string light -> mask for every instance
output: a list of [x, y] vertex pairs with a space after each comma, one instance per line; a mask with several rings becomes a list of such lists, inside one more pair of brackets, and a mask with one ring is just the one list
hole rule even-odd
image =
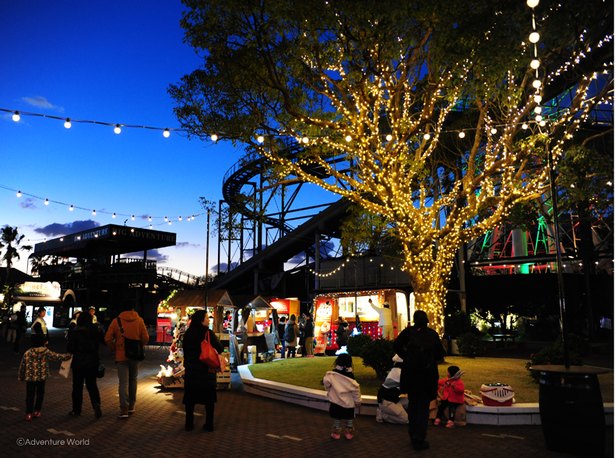
[[[110, 212], [92, 209], [47, 198], [43, 198], [39, 196], [18, 190], [13, 189], [4, 185], [0, 185], [0, 189], [4, 189], [15, 193], [16, 198], [20, 198], [23, 196], [27, 196], [31, 199], [42, 201], [45, 206], [49, 206], [51, 203], [63, 206], [71, 212], [77, 210], [90, 212], [92, 216], [98, 216], [101, 214], [105, 214], [110, 215], [112, 219], [116, 219], [119, 216], [129, 218], [133, 221], [137, 220], [136, 213], [129, 213], [131, 214]], [[155, 219], [162, 220], [164, 217], [149, 215], [146, 218], [144, 215], [143, 219], [147, 219], [150, 223]], [[205, 213], [196, 213], [198, 214], [193, 214], [185, 221], [192, 221], [197, 217], [201, 216]], [[157, 224], [172, 224], [172, 220], [165, 216], [163, 221]], [[181, 222], [185, 219], [181, 216], [179, 216], [176, 221]]]
[[41, 118], [61, 121], [66, 129], [70, 129], [74, 123], [99, 125], [113, 127], [116, 134], [118, 129], [126, 128], [133, 129], [139, 129], [156, 130], [161, 131], [164, 138], [169, 138], [172, 130], [179, 132], [187, 132], [185, 129], [177, 128], [172, 129], [167, 127], [164, 128], [140, 124], [130, 124], [82, 119], [77, 119], [70, 117], [63, 117], [41, 113], [21, 111], [12, 109], [0, 108], [0, 112], [11, 113], [12, 120], [16, 122], [20, 121], [22, 116], [37, 117]]
[[[70, 129], [74, 123], [86, 123], [100, 125], [112, 126], [115, 134], [121, 134], [124, 128], [136, 128], [152, 130], [160, 130], [164, 138], [169, 138], [171, 134], [171, 130], [179, 132], [187, 132], [185, 129], [177, 128], [172, 129], [155, 127], [144, 125], [132, 125], [99, 121], [80, 120], [71, 118], [61, 118], [56, 116], [38, 113], [16, 111], [4, 108], [0, 108], [0, 112], [11, 112], [13, 120], [17, 122], [21, 119], [21, 116], [32, 116], [45, 118], [62, 120], [65, 128]], [[467, 134], [454, 130], [439, 129], [439, 134], [456, 133], [461, 139]], [[300, 137], [299, 143], [308, 145], [311, 140], [307, 137]], [[255, 138], [259, 144], [265, 143], [265, 135], [259, 135]], [[218, 134], [211, 134], [209, 138], [214, 143], [218, 141], [220, 137]], [[534, 101], [539, 104], [543, 98], [538, 94], [534, 94]], [[383, 139], [389, 142], [393, 139], [392, 134], [382, 135]], [[423, 138], [426, 142], [433, 137], [430, 133], [424, 133]], [[352, 135], [347, 135], [344, 140], [348, 143], [353, 141]], [[466, 128], [466, 132], [476, 131], [476, 128]], [[534, 84], [541, 86], [543, 82], [536, 80]], [[280, 133], [274, 136], [286, 137], [285, 133]], [[506, 127], [502, 125], [497, 127]]]

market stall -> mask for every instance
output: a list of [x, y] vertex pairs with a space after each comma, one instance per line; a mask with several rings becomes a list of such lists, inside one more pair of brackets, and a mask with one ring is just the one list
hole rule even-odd
[[[181, 292], [173, 294], [159, 305], [158, 322], [160, 328], [170, 327], [170, 342], [168, 355], [166, 359], [166, 365], [162, 365], [157, 377], [158, 382], [165, 388], [183, 388], [183, 377], [184, 373], [183, 358], [183, 335], [189, 323], [189, 318], [195, 310], [206, 308], [212, 318], [210, 325], [225, 348], [222, 356], [227, 360], [226, 371], [217, 373], [218, 389], [225, 389], [230, 388], [230, 369], [229, 334], [217, 332], [216, 327], [225, 309], [235, 309], [226, 291], [217, 291], [207, 292], [199, 289], [197, 294], [195, 291]], [[164, 345], [166, 331], [159, 342]]]
[[[359, 332], [366, 334], [375, 339], [382, 337], [382, 331], [379, 327], [379, 316], [377, 308], [387, 302], [390, 308], [393, 322], [394, 336], [397, 336], [398, 332], [405, 328], [408, 322], [408, 308], [405, 294], [401, 291], [391, 290], [377, 290], [375, 291], [360, 291], [351, 293], [333, 294], [326, 294], [318, 296], [314, 299], [315, 354], [332, 353], [338, 350], [336, 331], [338, 324], [338, 318], [341, 317], [348, 323], [350, 331], [355, 334]], [[372, 304], [376, 304], [376, 309], [370, 305], [370, 299]]]
[[275, 338], [276, 334], [273, 324], [276, 320], [277, 313], [275, 308], [265, 299], [261, 295], [248, 300], [244, 298], [235, 299], [237, 304], [245, 304], [238, 312], [238, 324], [235, 335], [237, 340], [237, 344], [236, 348], [237, 354], [237, 364], [247, 363], [251, 364], [261, 361], [269, 361], [273, 359], [275, 352]]

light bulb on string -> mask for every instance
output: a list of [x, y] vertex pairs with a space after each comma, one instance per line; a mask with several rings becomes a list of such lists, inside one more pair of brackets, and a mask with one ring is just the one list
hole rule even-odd
[[345, 138], [346, 143], [347, 142], [351, 142], [352, 141], [352, 137], [349, 135], [348, 134]]
[[216, 142], [218, 141], [218, 136], [216, 134], [212, 134], [210, 137], [211, 141]]
[[74, 205], [71, 204], [69, 207], [69, 211], [72, 211], [70, 212], [74, 211]]
[[428, 140], [432, 137], [431, 136], [429, 133], [425, 133], [423, 137], [425, 141], [426, 140]]
[[263, 135], [259, 135], [258, 137], [257, 135], [257, 142], [261, 144], [264, 142], [264, 137]]
[[534, 31], [535, 32], [530, 33], [529, 37], [528, 37], [530, 42], [534, 44], [538, 42], [540, 39], [540, 35], [539, 33]]
[[117, 216], [115, 212], [112, 214], [112, 218], [115, 219]]
[[46, 198], [44, 202], [44, 205], [48, 206], [49, 204], [50, 203], [48, 198]]
[[66, 129], [70, 129], [72, 126], [72, 124], [70, 118], [66, 118], [65, 123], [64, 121], [64, 126]]
[[458, 138], [465, 138], [466, 135], [464, 131], [460, 131], [462, 132], [459, 132], [458, 136], [460, 137]]
[[121, 132], [121, 126], [118, 124], [116, 124], [114, 128], [114, 133], [119, 135]]
[[92, 216], [96, 216], [96, 211], [94, 208], [92, 211]]
[[179, 220], [181, 223], [182, 219], [182, 216], [179, 216], [178, 218], [178, 222]]
[[165, 138], [169, 138], [170, 136], [170, 130], [167, 128], [165, 128], [163, 132], [163, 137]]
[[531, 8], [533, 9], [534, 8], [539, 4], [539, 0], [527, 0], [526, 4]]
[[386, 139], [389, 143], [393, 138], [391, 134], [390, 134], [389, 133], [386, 137]]
[[534, 95], [534, 102], [537, 103], [541, 103], [542, 100], [542, 96], [538, 94]]
[[540, 66], [540, 61], [537, 59], [533, 59], [530, 63], [530, 67], [535, 70], [539, 68]]
[[15, 122], [19, 122], [21, 118], [20, 115], [19, 111], [15, 111], [12, 116], [12, 120]]
[[538, 79], [537, 79], [532, 82], [532, 86], [536, 89], [538, 89], [542, 86], [542, 82]]
[[135, 221], [135, 215], [131, 215], [131, 220], [134, 221]]
[[22, 197], [22, 193], [19, 189], [16, 194], [17, 199], [18, 198]]

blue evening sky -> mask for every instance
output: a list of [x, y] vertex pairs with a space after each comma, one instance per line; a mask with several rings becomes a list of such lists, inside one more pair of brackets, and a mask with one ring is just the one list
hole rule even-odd
[[[201, 195], [214, 202], [221, 198], [222, 175], [242, 156], [242, 150], [227, 143], [214, 144], [193, 139], [176, 132], [166, 139], [159, 130], [124, 128], [120, 135], [114, 134], [112, 127], [74, 122], [71, 129], [64, 129], [63, 121], [24, 115], [19, 122], [12, 122], [11, 113], [0, 112], [0, 226], [14, 225], [34, 243], [96, 225], [123, 224], [126, 217], [111, 218], [106, 212], [137, 216], [137, 221], [127, 221], [128, 226], [148, 227], [148, 222], [138, 216], [154, 215], [153, 228], [177, 233], [177, 246], [160, 250], [161, 264], [198, 275], [204, 275], [206, 220], [205, 215], [187, 223], [186, 216], [203, 212], [197, 200]], [[184, 44], [179, 22], [183, 6], [176, 0], [52, 0], [0, 0], [0, 55], [2, 71], [0, 79], [0, 108], [85, 120], [166, 128], [179, 128], [166, 88], [200, 65], [194, 50]], [[212, 238], [210, 268], [215, 261], [215, 242]], [[25, 271], [27, 255], [15, 266]], [[88, 210], [68, 211], [68, 203]], [[176, 221], [170, 226], [162, 222], [165, 215]], [[44, 205], [45, 198], [66, 204]], [[21, 190], [25, 195], [18, 199], [14, 190]], [[89, 209], [97, 209], [96, 217]]]

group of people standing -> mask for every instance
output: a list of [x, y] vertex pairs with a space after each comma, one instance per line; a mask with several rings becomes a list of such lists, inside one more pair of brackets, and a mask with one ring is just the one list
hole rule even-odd
[[132, 305], [126, 304], [123, 311], [110, 324], [105, 334], [97, 322], [93, 308], [88, 312], [76, 312], [66, 334], [66, 353], [58, 353], [48, 349], [49, 335], [45, 319], [46, 310], [42, 308], [37, 310], [35, 319], [31, 327], [31, 348], [24, 353], [18, 372], [18, 379], [26, 382], [26, 421], [40, 417], [45, 393], [45, 382], [49, 375], [49, 361], [66, 361], [71, 360], [72, 384], [70, 416], [81, 416], [83, 403], [83, 389], [84, 383], [88, 393], [94, 414], [97, 419], [102, 416], [101, 399], [96, 380], [102, 372], [99, 350], [99, 345], [104, 342], [114, 354], [118, 375], [118, 389], [120, 401], [120, 409], [119, 418], [128, 418], [135, 410], [138, 370], [138, 361], [128, 358], [125, 352], [125, 338], [137, 340], [143, 345], [147, 344], [149, 337], [144, 321], [133, 309]]
[[308, 312], [303, 314], [301, 322], [297, 323], [297, 318], [295, 314], [291, 314], [288, 320], [284, 316], [280, 317], [278, 324], [278, 334], [281, 344], [281, 358], [292, 358], [296, 357], [298, 345], [301, 350], [302, 357], [312, 357], [314, 354], [314, 326], [312, 314]]

